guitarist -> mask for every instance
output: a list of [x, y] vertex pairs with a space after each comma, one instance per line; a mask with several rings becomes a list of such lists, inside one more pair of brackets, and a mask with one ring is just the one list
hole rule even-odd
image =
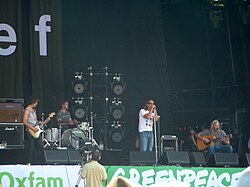
[[206, 129], [203, 131], [197, 134], [196, 137], [201, 140], [206, 144], [209, 145], [206, 149], [208, 153], [208, 158], [210, 158], [214, 153], [221, 152], [232, 153], [233, 151], [233, 149], [231, 145], [230, 146], [230, 141], [226, 134], [221, 128], [220, 122], [217, 120], [213, 120], [211, 124], [210, 129]]
[[[29, 129], [35, 132], [39, 131], [38, 130], [38, 129], [34, 127], [39, 123], [37, 119], [36, 112], [36, 108], [39, 102], [39, 98], [35, 96], [31, 96], [29, 99], [28, 104], [29, 105], [25, 108], [23, 118], [23, 124], [26, 126], [27, 130]], [[35, 148], [35, 145], [39, 150], [43, 149], [43, 145], [42, 138], [40, 135], [38, 139], [33, 138], [27, 131], [26, 136], [28, 143], [28, 148], [27, 153], [28, 151], [27, 165], [30, 165], [31, 161], [32, 163], [33, 152]]]

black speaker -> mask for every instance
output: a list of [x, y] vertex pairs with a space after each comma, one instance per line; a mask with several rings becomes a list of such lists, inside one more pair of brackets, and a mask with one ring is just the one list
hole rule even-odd
[[130, 164], [135, 165], [141, 165], [139, 164], [148, 165], [152, 165], [156, 163], [156, 156], [154, 151], [131, 151], [130, 154]]
[[246, 153], [240, 156], [240, 165], [242, 166], [246, 166], [244, 167], [250, 166], [250, 153]]
[[206, 160], [204, 154], [201, 152], [190, 152], [189, 154], [190, 162], [192, 166], [207, 166]]
[[8, 150], [9, 149], [23, 149], [24, 147], [24, 125], [21, 123], [0, 123], [0, 143], [2, 143], [2, 141], [6, 141]]
[[78, 150], [67, 150], [69, 164], [81, 164], [82, 160], [82, 157]]
[[122, 165], [123, 163], [123, 151], [119, 150], [102, 150], [101, 153], [101, 158], [100, 163], [104, 165]]
[[182, 151], [168, 151], [165, 153], [166, 157], [166, 164], [173, 165], [190, 165], [190, 161], [189, 157], [188, 152]]
[[69, 160], [68, 159], [68, 155], [67, 150], [44, 150], [44, 158], [45, 164], [68, 164]]
[[210, 158], [208, 164], [210, 166], [239, 166], [239, 161], [237, 153], [214, 153]]

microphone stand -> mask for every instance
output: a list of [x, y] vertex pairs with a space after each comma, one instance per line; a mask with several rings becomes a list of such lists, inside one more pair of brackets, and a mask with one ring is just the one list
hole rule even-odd
[[157, 135], [156, 124], [156, 120], [155, 113], [156, 115], [156, 111], [154, 108], [154, 119], [153, 117], [154, 121], [153, 124], [154, 122], [154, 132], [155, 146], [155, 166], [157, 164], [158, 160], [158, 146]]

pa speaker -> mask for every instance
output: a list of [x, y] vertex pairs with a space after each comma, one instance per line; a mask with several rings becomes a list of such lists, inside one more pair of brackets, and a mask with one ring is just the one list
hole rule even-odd
[[80, 164], [82, 161], [82, 157], [78, 150], [67, 150], [67, 152], [69, 164]]
[[156, 163], [156, 155], [154, 151], [131, 151], [130, 154], [130, 164], [137, 165], [143, 164], [148, 165], [152, 165]]
[[100, 163], [104, 165], [122, 165], [123, 163], [123, 151], [119, 150], [101, 150], [101, 158]]
[[243, 166], [247, 166], [245, 167], [250, 166], [250, 153], [246, 153], [240, 157], [241, 165]]
[[190, 161], [189, 157], [188, 152], [182, 151], [168, 151], [165, 153], [166, 159], [166, 164], [173, 165], [190, 165]]
[[45, 164], [68, 164], [69, 160], [68, 162], [68, 155], [67, 150], [44, 150], [44, 158]]
[[190, 161], [191, 165], [194, 166], [207, 166], [206, 160], [203, 153], [201, 152], [191, 152], [189, 153]]
[[208, 164], [210, 166], [239, 166], [239, 161], [237, 153], [214, 153], [210, 158]]

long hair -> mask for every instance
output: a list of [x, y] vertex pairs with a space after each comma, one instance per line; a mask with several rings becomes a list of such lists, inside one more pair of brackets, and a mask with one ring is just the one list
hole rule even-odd
[[211, 123], [210, 130], [213, 131], [214, 129], [213, 128], [214, 124], [219, 123], [220, 126], [220, 121], [218, 120], [213, 120]]
[[35, 103], [39, 103], [40, 100], [39, 99], [37, 96], [30, 96], [28, 101], [28, 105], [30, 105]]

